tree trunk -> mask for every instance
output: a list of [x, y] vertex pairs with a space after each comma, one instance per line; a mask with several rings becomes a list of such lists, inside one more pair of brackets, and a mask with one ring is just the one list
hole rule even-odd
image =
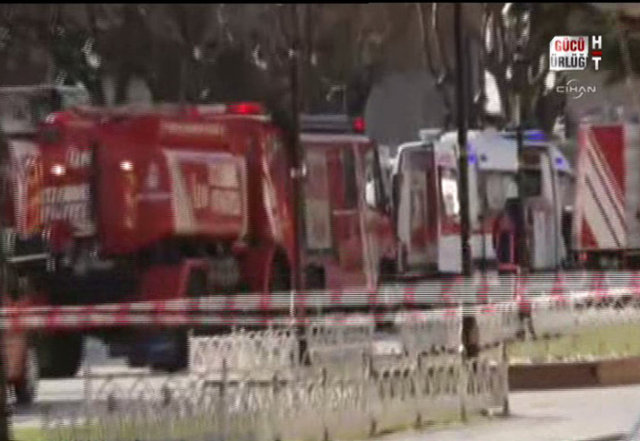
[[92, 81], [88, 80], [83, 82], [86, 86], [90, 95], [92, 104], [98, 106], [103, 106], [106, 104], [106, 100], [104, 92], [104, 86], [102, 78], [98, 76], [98, 78]]
[[126, 103], [128, 99], [128, 90], [130, 82], [132, 78], [131, 71], [127, 68], [122, 67], [119, 72], [116, 79], [115, 92], [115, 98], [114, 100], [116, 105], [120, 105]]

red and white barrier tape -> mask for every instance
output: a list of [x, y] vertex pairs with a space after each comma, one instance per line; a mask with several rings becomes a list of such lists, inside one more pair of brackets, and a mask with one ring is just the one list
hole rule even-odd
[[[339, 310], [343, 312], [378, 309], [372, 313], [376, 320], [390, 320], [393, 315], [392, 311], [399, 308], [412, 309], [439, 308], [427, 314], [450, 317], [459, 305], [483, 303], [477, 310], [470, 306], [465, 307], [465, 313], [488, 313], [527, 307], [532, 302], [548, 303], [570, 301], [576, 303], [589, 300], [599, 301], [620, 296], [640, 296], [640, 288], [637, 283], [630, 283], [625, 286], [603, 288], [599, 274], [595, 290], [568, 291], [566, 279], [556, 280], [545, 294], [534, 288], [535, 278], [517, 279], [512, 286], [496, 286], [483, 279], [473, 285], [477, 291], [470, 289], [468, 294], [452, 295], [456, 287], [468, 291], [464, 283], [440, 283], [441, 293], [436, 293], [438, 287], [431, 283], [383, 286], [376, 293], [354, 290], [341, 293], [324, 291], [297, 293], [275, 293], [270, 295], [268, 303], [263, 294], [238, 294], [140, 302], [75, 306], [47, 306], [9, 307], [0, 309], [0, 327], [11, 329], [81, 329], [101, 327], [155, 325], [160, 326], [213, 325], [263, 325], [288, 323], [295, 319], [301, 325], [316, 314]], [[530, 292], [523, 294], [522, 289], [525, 283]]]

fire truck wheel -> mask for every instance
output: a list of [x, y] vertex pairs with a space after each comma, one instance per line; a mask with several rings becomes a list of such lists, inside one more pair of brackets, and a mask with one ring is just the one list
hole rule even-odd
[[16, 383], [14, 385], [15, 394], [17, 403], [21, 405], [26, 405], [30, 404], [34, 401], [40, 376], [39, 373], [38, 354], [36, 349], [34, 346], [30, 346], [25, 355], [24, 374], [22, 379]]
[[167, 337], [172, 343], [175, 349], [173, 360], [159, 363], [153, 363], [151, 367], [154, 370], [170, 373], [174, 373], [182, 370], [188, 367], [188, 330], [176, 330]]
[[[189, 353], [188, 344], [188, 337], [189, 329], [177, 329], [169, 334], [168, 339], [172, 342], [174, 349], [174, 356], [172, 360], [160, 363], [156, 363], [152, 364], [152, 369], [169, 373], [173, 373], [188, 368], [188, 362]], [[190, 274], [187, 289], [187, 297], [197, 297], [201, 296], [207, 292], [207, 279], [206, 274], [201, 271], [192, 271]], [[192, 329], [195, 335], [202, 333], [206, 333], [210, 329]]]
[[40, 362], [40, 376], [43, 378], [58, 378], [71, 377], [75, 376], [81, 364], [83, 352], [83, 339], [81, 335], [69, 334], [61, 334], [59, 335], [43, 337], [39, 343], [38, 347], [39, 351], [38, 355]]

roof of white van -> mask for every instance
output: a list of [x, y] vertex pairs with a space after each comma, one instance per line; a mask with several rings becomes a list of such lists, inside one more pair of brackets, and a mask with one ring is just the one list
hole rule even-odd
[[[480, 170], [485, 170], [508, 171], [515, 172], [517, 169], [517, 151], [510, 140], [505, 139], [498, 131], [492, 129], [482, 130], [469, 130], [467, 134], [470, 161], [475, 162]], [[457, 137], [458, 135], [456, 131], [451, 131], [446, 133], [441, 137], [439, 142], [448, 144], [457, 143]]]
[[[488, 129], [483, 131], [475, 130], [468, 131], [468, 140], [470, 160], [476, 161], [480, 170], [515, 171], [517, 162], [517, 148], [515, 139], [504, 138], [503, 134], [493, 129]], [[524, 147], [551, 147], [554, 164], [557, 170], [571, 174], [573, 173], [570, 163], [553, 141], [541, 141], [526, 140]], [[451, 143], [457, 143], [457, 137], [458, 135], [456, 131], [451, 131], [446, 133], [441, 137], [440, 142]]]

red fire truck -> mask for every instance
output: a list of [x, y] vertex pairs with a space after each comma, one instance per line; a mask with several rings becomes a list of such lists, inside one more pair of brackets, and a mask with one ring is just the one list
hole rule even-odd
[[[4, 139], [0, 148], [3, 197], [0, 221], [2, 245], [10, 263], [3, 268], [2, 294], [5, 306], [26, 306], [47, 302], [33, 288], [25, 273], [31, 263], [43, 257], [43, 240], [28, 231], [27, 224], [31, 221], [24, 210], [31, 203], [26, 198], [37, 183], [37, 169], [32, 169], [39, 152], [35, 139], [39, 123], [51, 112], [77, 105], [87, 105], [90, 99], [86, 90], [79, 87], [48, 85], [0, 87], [0, 125]], [[29, 403], [34, 399], [40, 372], [45, 376], [55, 376], [58, 366], [64, 363], [65, 356], [79, 359], [82, 338], [73, 335], [50, 333], [44, 334], [21, 331], [12, 331], [5, 334], [6, 364], [8, 379], [13, 388], [18, 403]], [[64, 348], [53, 356], [53, 347]]]
[[624, 265], [637, 267], [640, 260], [640, 182], [639, 164], [640, 130], [638, 123], [629, 121], [616, 121], [594, 122], [585, 121], [579, 128], [578, 139], [576, 198], [573, 221], [574, 243], [575, 251], [588, 267], [618, 268]]
[[[296, 268], [292, 258], [295, 246], [290, 157], [283, 133], [257, 103], [203, 106], [169, 106], [146, 109], [123, 108], [115, 109], [79, 108], [51, 114], [40, 129], [39, 154], [27, 169], [31, 180], [19, 208], [26, 236], [46, 237], [46, 250], [39, 264], [28, 267], [29, 281], [54, 304], [83, 304], [164, 299], [243, 291], [260, 292], [289, 290], [294, 271], [303, 271], [308, 288], [373, 287], [395, 256], [393, 233], [382, 188], [380, 167], [374, 142], [352, 128], [363, 128], [357, 119], [353, 127], [345, 117], [302, 117], [302, 143], [306, 163], [304, 229], [301, 268]], [[107, 341], [120, 343], [120, 350], [135, 364], [150, 364], [167, 369], [181, 368], [186, 361], [186, 331], [156, 331], [142, 335], [113, 331], [101, 334]], [[59, 369], [71, 375], [78, 367], [79, 358], [69, 357], [58, 364]], [[16, 265], [25, 256], [11, 256]]]

